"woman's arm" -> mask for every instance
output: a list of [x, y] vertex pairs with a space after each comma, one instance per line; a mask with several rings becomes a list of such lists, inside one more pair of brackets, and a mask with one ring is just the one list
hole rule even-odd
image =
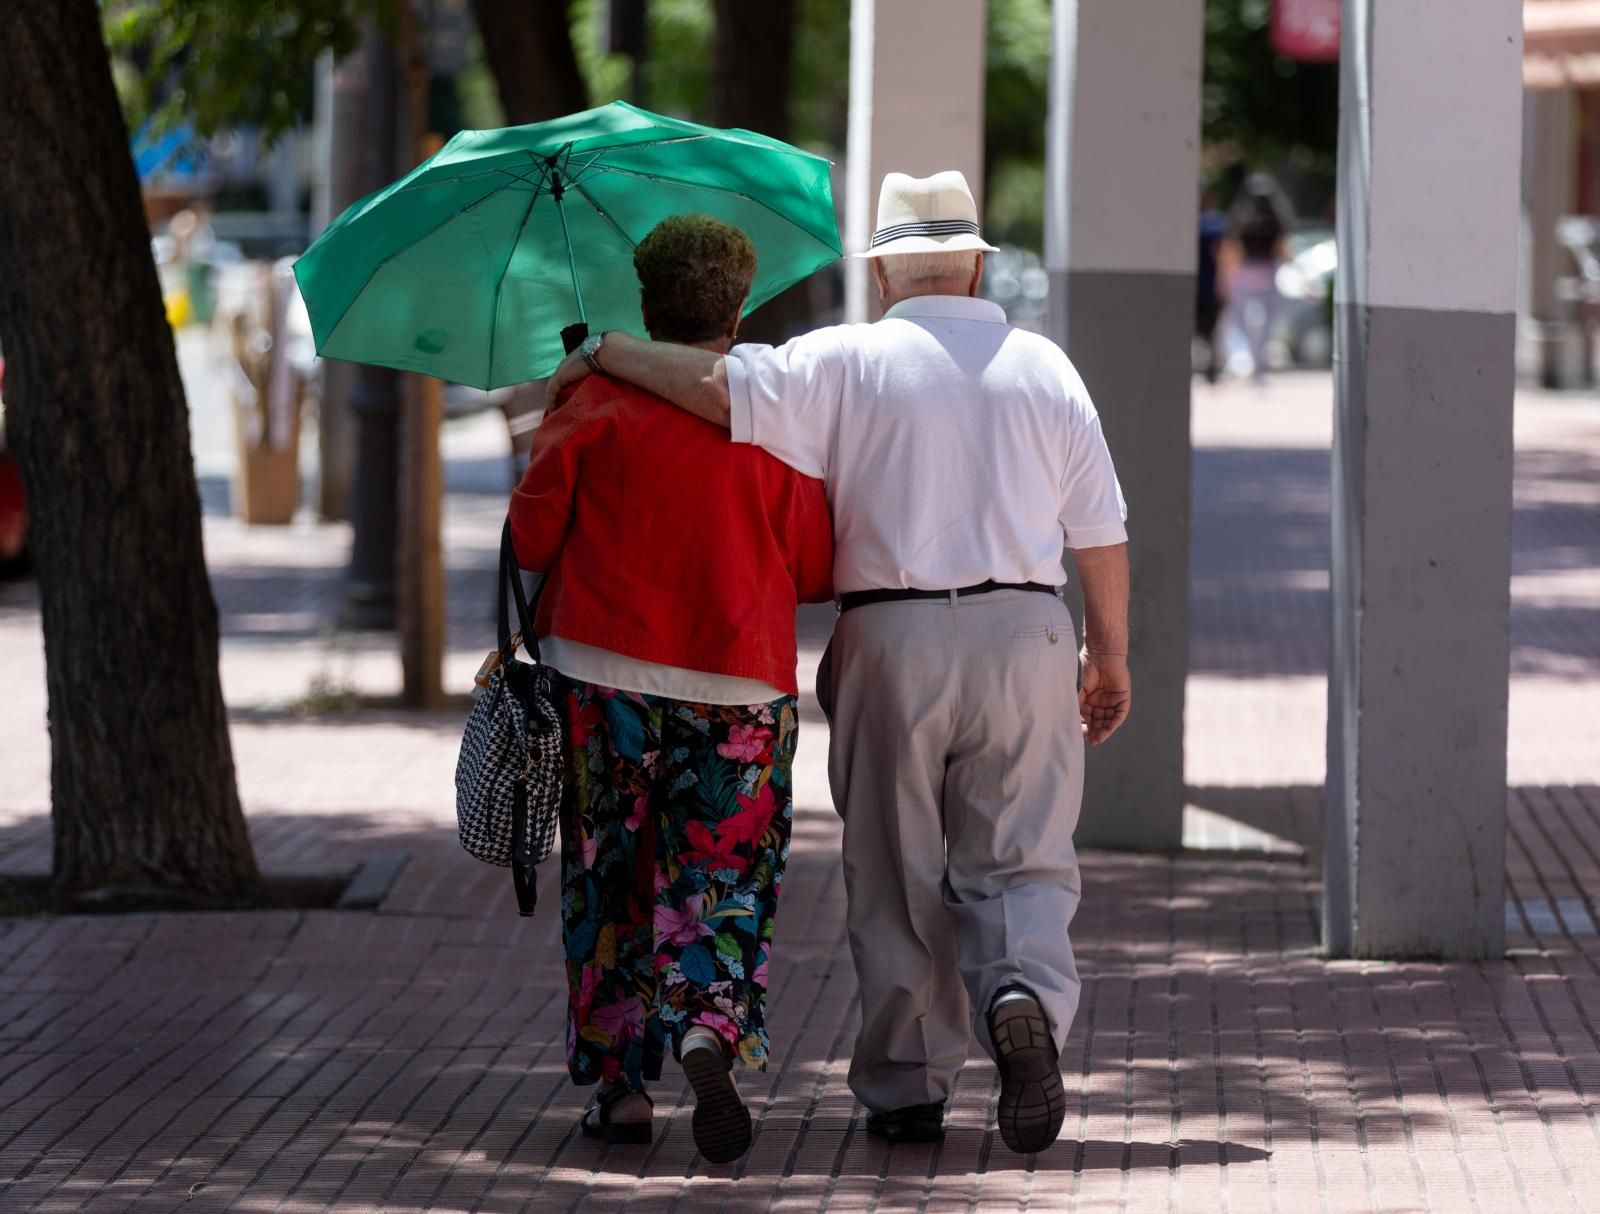
[[833, 551], [832, 523], [823, 484], [820, 480], [802, 475], [786, 468], [784, 472], [792, 482], [788, 541], [791, 569], [799, 603], [830, 602], [834, 596], [832, 581]]
[[1241, 259], [1241, 253], [1237, 238], [1231, 235], [1225, 235], [1218, 243], [1216, 258], [1217, 264], [1216, 274], [1219, 295], [1225, 300], [1232, 292], [1234, 277]]
[[583, 449], [597, 430], [595, 419], [580, 401], [546, 417], [535, 435], [529, 465], [511, 499], [510, 514], [514, 547], [519, 566], [532, 572], [548, 572], [555, 562], [570, 525]]

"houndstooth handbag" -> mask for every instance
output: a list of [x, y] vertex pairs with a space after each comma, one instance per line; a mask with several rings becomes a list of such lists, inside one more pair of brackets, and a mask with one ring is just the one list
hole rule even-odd
[[[478, 675], [482, 690], [467, 720], [456, 771], [458, 831], [461, 845], [478, 860], [511, 868], [520, 914], [533, 915], [536, 906], [535, 866], [551, 853], [556, 836], [563, 789], [563, 725], [551, 691], [550, 670], [540, 663], [537, 637], [513, 549], [509, 518], [502, 532], [498, 592], [498, 647]], [[508, 591], [516, 606], [520, 633], [510, 632], [507, 603]], [[532, 664], [516, 659], [519, 641], [530, 652]]]

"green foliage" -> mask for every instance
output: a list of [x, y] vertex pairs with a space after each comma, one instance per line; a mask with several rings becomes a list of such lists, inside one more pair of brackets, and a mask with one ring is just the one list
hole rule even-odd
[[987, 157], [991, 163], [1021, 160], [1042, 160], [1045, 149], [1044, 126], [1047, 110], [1052, 28], [1050, 0], [990, 0], [988, 9], [987, 70], [985, 85], [985, 132]]
[[1336, 164], [1339, 93], [1339, 65], [1301, 63], [1276, 56], [1270, 41], [1270, 0], [1208, 0], [1202, 117], [1204, 138], [1214, 161], [1241, 160], [1252, 165], [1293, 168], [1303, 176], [1331, 183]]
[[627, 97], [629, 87], [630, 63], [626, 55], [605, 52], [603, 23], [606, 16], [606, 0], [574, 0], [571, 11], [571, 31], [580, 69], [587, 84], [594, 104], [599, 105]]
[[1013, 158], [994, 161], [986, 185], [987, 198], [983, 221], [985, 235], [993, 243], [1011, 244], [1036, 250], [1042, 250], [1045, 183], [1043, 158]]
[[103, 6], [103, 26], [109, 49], [134, 69], [121, 72], [130, 122], [137, 126], [149, 118], [164, 129], [189, 121], [202, 136], [242, 123], [258, 124], [269, 139], [293, 127], [309, 107], [313, 62], [324, 49], [343, 55], [356, 47], [362, 18], [389, 13], [385, 0], [111, 0]]
[[[1207, 168], [1216, 174], [1238, 163], [1285, 171], [1300, 199], [1316, 205], [1330, 194], [1336, 163], [1338, 115], [1338, 64], [1301, 64], [1275, 55], [1270, 40], [1270, 0], [1207, 0], [1202, 129]], [[986, 224], [998, 239], [1038, 249], [1042, 240], [1044, 127], [1047, 110], [1051, 33], [1051, 0], [989, 0], [986, 94]]]
[[[103, 10], [107, 40], [116, 58], [118, 84], [133, 125], [153, 116], [164, 127], [188, 120], [202, 136], [238, 124], [259, 124], [268, 139], [292, 127], [308, 113], [313, 61], [326, 48], [343, 55], [355, 47], [363, 19], [392, 19], [395, 0], [106, 0]], [[1296, 63], [1276, 57], [1270, 45], [1270, 0], [1207, 0], [1203, 122], [1208, 167], [1214, 171], [1235, 162], [1286, 168], [1316, 191], [1330, 189], [1336, 160], [1339, 67]], [[1042, 173], [1051, 35], [1051, 0], [989, 0], [985, 109], [987, 214], [997, 236], [1037, 248], [1043, 217]], [[849, 0], [797, 0], [792, 136], [800, 143], [825, 149], [843, 148], [848, 112]], [[641, 74], [644, 106], [701, 121], [708, 120], [714, 19], [713, 0], [650, 0], [648, 55]], [[576, 52], [596, 105], [631, 95], [634, 69], [628, 57], [603, 50], [604, 0], [574, 0], [571, 13]], [[457, 120], [469, 126], [496, 126], [502, 118], [493, 83], [480, 61], [456, 84]]]
[[990, 0], [987, 27], [987, 67], [985, 83], [985, 227], [991, 239], [1038, 249], [1043, 245], [1045, 122], [1047, 116], [1052, 20], [1050, 0]]
[[456, 79], [455, 84], [462, 125], [470, 129], [490, 129], [505, 125], [505, 116], [495, 79], [484, 61], [481, 45], [474, 34], [474, 43], [468, 67]]
[[[803, 145], [837, 150], [843, 147], [848, 116], [850, 0], [797, 0], [794, 57], [794, 86], [791, 100], [792, 138]], [[644, 105], [652, 110], [701, 122], [709, 122], [715, 14], [711, 0], [650, 0], [648, 48], [642, 76]], [[627, 56], [603, 51], [603, 0], [576, 0], [573, 9], [573, 33], [580, 64], [596, 105], [630, 96], [632, 65]]]
[[[711, 52], [715, 24], [711, 0], [651, 0], [648, 9], [647, 54], [642, 74], [643, 96], [636, 100], [648, 109], [696, 121], [705, 121], [709, 108]], [[572, 7], [572, 32], [580, 66], [596, 106], [620, 99], [631, 100], [633, 64], [627, 55], [604, 50], [605, 0], [576, 0]]]
[[640, 103], [655, 111], [702, 121], [709, 118], [714, 14], [710, 0], [649, 0], [648, 54], [644, 74], [644, 95]]
[[843, 149], [848, 125], [850, 0], [797, 0], [796, 13], [794, 84], [790, 108], [793, 141], [803, 146], [830, 151]]

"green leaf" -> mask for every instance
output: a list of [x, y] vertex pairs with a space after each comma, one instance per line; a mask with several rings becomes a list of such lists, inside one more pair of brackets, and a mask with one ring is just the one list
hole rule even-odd
[[371, 19], [387, 25], [393, 11], [392, 0], [110, 0], [102, 6], [102, 29], [113, 58], [132, 63], [137, 71], [123, 74], [132, 84], [124, 101], [132, 128], [152, 120], [158, 130], [170, 130], [188, 121], [202, 138], [233, 126], [258, 125], [269, 142], [293, 127], [309, 113], [314, 63], [324, 50], [342, 56], [356, 47], [363, 22]]

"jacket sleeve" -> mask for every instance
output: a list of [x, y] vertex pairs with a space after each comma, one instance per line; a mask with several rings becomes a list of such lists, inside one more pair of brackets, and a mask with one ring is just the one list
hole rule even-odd
[[555, 564], [571, 522], [584, 447], [593, 441], [600, 423], [580, 395], [558, 411], [548, 414], [535, 434], [529, 464], [511, 499], [510, 517], [514, 549], [520, 567], [531, 572], [547, 573]]
[[833, 529], [823, 481], [786, 470], [790, 483], [789, 558], [798, 601], [804, 603], [832, 601]]

